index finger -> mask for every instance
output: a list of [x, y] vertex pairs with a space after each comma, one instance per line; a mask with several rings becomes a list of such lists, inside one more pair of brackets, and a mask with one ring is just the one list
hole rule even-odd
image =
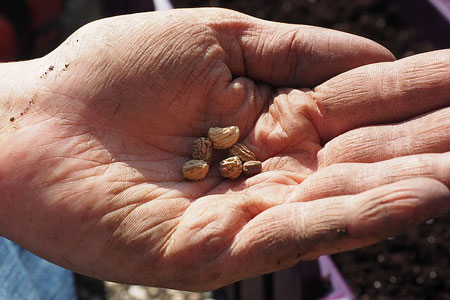
[[310, 94], [315, 101], [320, 116], [316, 125], [322, 139], [326, 141], [349, 130], [363, 126], [402, 121], [436, 109], [448, 106], [450, 102], [450, 49], [417, 55], [393, 62], [379, 63], [358, 68], [339, 75], [316, 87]]

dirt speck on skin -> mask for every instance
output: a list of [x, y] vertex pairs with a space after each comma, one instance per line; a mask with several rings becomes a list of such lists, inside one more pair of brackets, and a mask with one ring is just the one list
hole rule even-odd
[[[34, 95], [32, 99], [28, 101], [28, 105], [24, 108], [22, 112], [20, 112], [20, 116], [24, 116], [26, 113], [30, 111], [32, 103], [33, 105], [35, 100], [35, 96]], [[10, 120], [11, 122], [15, 120], [17, 118], [12, 117], [11, 119], [10, 117]]]
[[348, 230], [345, 228], [340, 228], [342, 229], [337, 229], [337, 231], [336, 231], [339, 237], [349, 236]]
[[22, 116], [30, 110], [30, 107], [29, 106], [25, 108], [23, 112], [22, 111], [20, 115]]
[[54, 65], [50, 65], [45, 72], [41, 75], [40, 76], [41, 79], [46, 78], [49, 73], [54, 70], [55, 66], [54, 68]]

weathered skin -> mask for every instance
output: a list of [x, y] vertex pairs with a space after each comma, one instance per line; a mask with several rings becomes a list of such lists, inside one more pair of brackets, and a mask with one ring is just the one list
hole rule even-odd
[[[419, 55], [395, 62], [389, 51], [371, 41], [344, 33], [312, 27], [270, 23], [230, 11], [217, 9], [197, 9], [133, 15], [101, 20], [83, 27], [48, 56], [31, 61], [0, 65], [0, 233], [48, 260], [82, 273], [109, 280], [190, 290], [207, 290], [250, 276], [289, 267], [301, 259], [311, 259], [319, 255], [368, 245], [400, 232], [449, 209], [450, 160], [450, 52], [446, 50]], [[214, 126], [223, 127], [239, 125], [242, 140], [263, 162], [263, 173], [234, 181], [221, 178], [215, 162], [206, 179], [196, 183], [184, 180], [180, 171], [183, 163], [189, 159], [192, 142]]]

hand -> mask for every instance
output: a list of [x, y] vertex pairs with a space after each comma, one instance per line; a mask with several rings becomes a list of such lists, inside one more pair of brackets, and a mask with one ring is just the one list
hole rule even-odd
[[[409, 157], [383, 161], [382, 149], [369, 155], [373, 160], [365, 164], [352, 157], [356, 164], [340, 164], [339, 152], [348, 156], [359, 144], [345, 144], [358, 127], [407, 119], [448, 104], [448, 53], [442, 52], [434, 64], [403, 81], [386, 91], [371, 90], [385, 70], [392, 68], [391, 63], [362, 67], [321, 83], [338, 74], [362, 65], [394, 59], [387, 50], [368, 40], [339, 32], [312, 27], [266, 22], [227, 10], [199, 9], [125, 16], [97, 21], [82, 28], [48, 56], [31, 62], [3, 66], [11, 81], [19, 76], [27, 83], [15, 101], [4, 108], [0, 179], [0, 233], [53, 262], [89, 275], [110, 280], [191, 290], [207, 290], [240, 279], [290, 266], [300, 260], [372, 243], [405, 228], [406, 222], [420, 222], [449, 207], [443, 200], [449, 190], [437, 180], [420, 178], [396, 182], [404, 177], [432, 177], [442, 181], [435, 165], [429, 165], [427, 174], [409, 173]], [[225, 180], [219, 176], [216, 163], [204, 181], [190, 183], [182, 178], [181, 167], [189, 158], [193, 139], [205, 135], [209, 127], [236, 125], [241, 129], [241, 141], [251, 148], [263, 162], [264, 173], [247, 179]], [[420, 99], [432, 96], [426, 90], [416, 102], [422, 104], [422, 109], [401, 106], [412, 88], [408, 83], [425, 81], [434, 67], [447, 71], [439, 73], [442, 82], [434, 84], [432, 103]], [[396, 99], [397, 106], [389, 112], [374, 114], [380, 100]], [[383, 164], [398, 164], [396, 178], [391, 169], [383, 178]], [[394, 64], [400, 69], [409, 64], [401, 61]], [[358, 175], [359, 181], [341, 181]], [[406, 149], [395, 156], [412, 154]], [[432, 160], [420, 159], [425, 166]], [[303, 89], [275, 88], [289, 86]]]

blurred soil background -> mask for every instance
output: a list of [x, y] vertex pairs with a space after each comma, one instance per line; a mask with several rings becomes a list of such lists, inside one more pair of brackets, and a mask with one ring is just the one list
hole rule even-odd
[[[349, 284], [357, 299], [411, 299], [418, 300], [425, 299], [450, 300], [450, 215], [441, 218], [430, 220], [416, 229], [411, 230], [406, 234], [369, 247], [332, 256]], [[418, 53], [434, 50], [435, 46], [427, 40], [427, 36], [420, 36], [406, 21], [395, 1], [371, 0], [264, 0], [245, 1], [239, 0], [172, 0], [173, 5], [178, 8], [185, 7], [215, 6], [233, 9], [264, 19], [276, 21], [320, 26], [357, 34], [376, 41], [391, 50], [398, 59]], [[170, 290], [122, 285], [102, 282], [77, 275], [79, 300], [108, 300], [183, 299], [197, 300], [206, 299], [216, 299], [213, 293], [187, 293]], [[101, 0], [67, 0], [62, 20], [65, 37], [86, 22], [102, 17]]]

